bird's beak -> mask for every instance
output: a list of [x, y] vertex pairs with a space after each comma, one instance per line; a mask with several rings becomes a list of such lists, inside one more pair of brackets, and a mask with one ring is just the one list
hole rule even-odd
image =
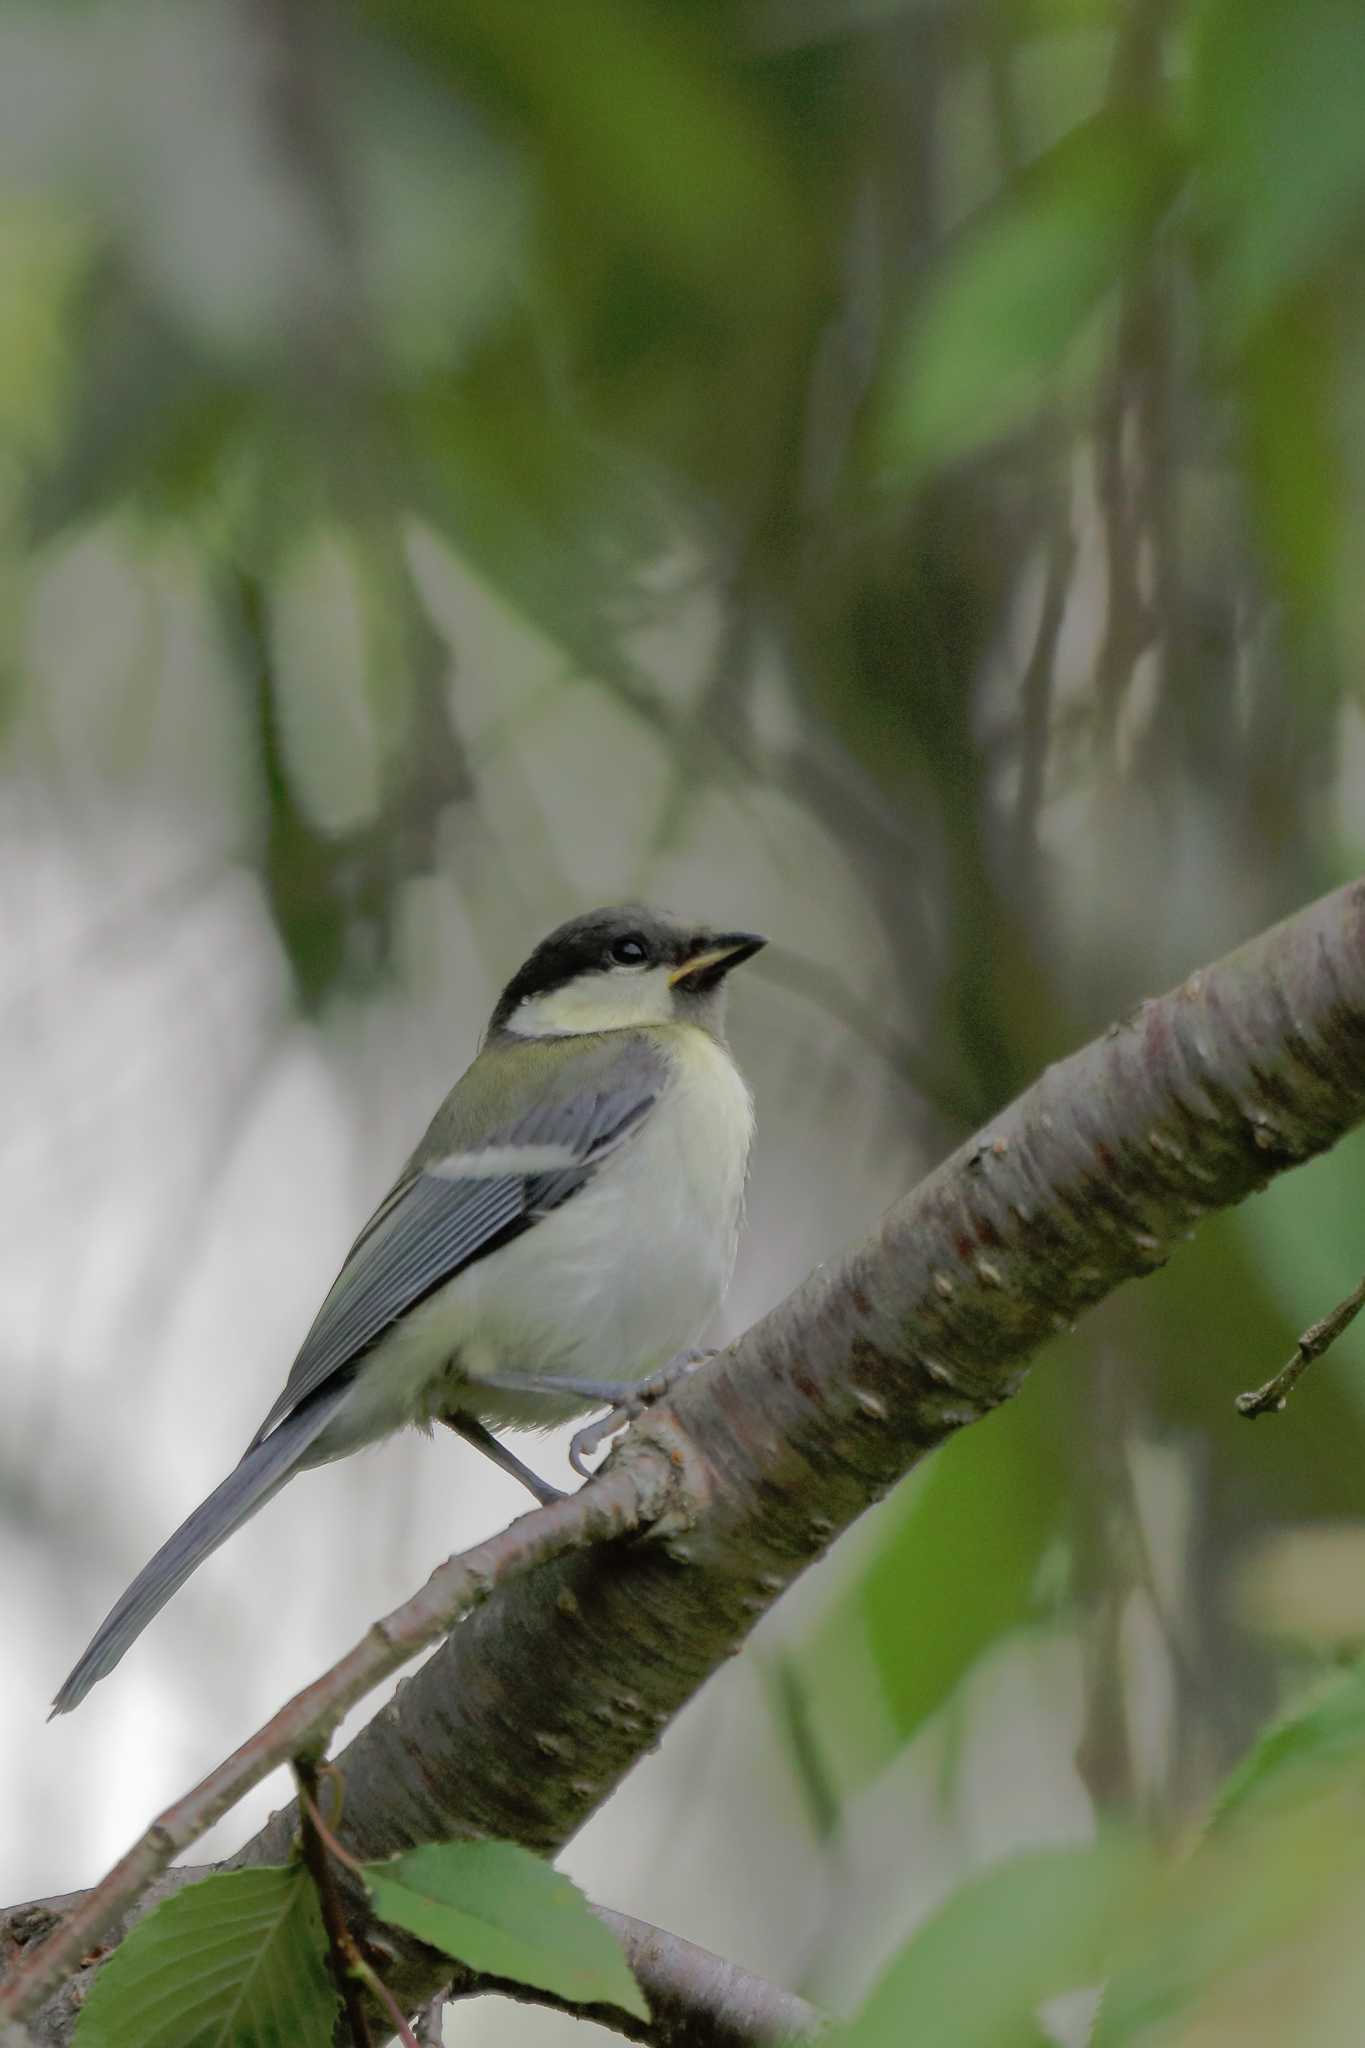
[[767, 939], [753, 933], [709, 934], [691, 955], [669, 974], [669, 987], [681, 987], [692, 992], [704, 992], [715, 987], [731, 969], [750, 958], [766, 945]]

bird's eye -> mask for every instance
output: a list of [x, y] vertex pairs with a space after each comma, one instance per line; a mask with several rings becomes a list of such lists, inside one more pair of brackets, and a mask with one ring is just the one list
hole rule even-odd
[[627, 934], [613, 941], [610, 949], [611, 959], [618, 965], [638, 965], [648, 958], [648, 947], [644, 938], [638, 934]]

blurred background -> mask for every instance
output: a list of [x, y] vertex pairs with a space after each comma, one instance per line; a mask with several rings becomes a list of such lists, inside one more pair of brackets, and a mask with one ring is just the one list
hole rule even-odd
[[[553, 921], [636, 894], [773, 937], [732, 993], [732, 1038], [759, 1097], [750, 1225], [720, 1337], [744, 1328], [1054, 1057], [1139, 1000], [1360, 868], [1365, 847], [1365, 121], [1365, 12], [1336, 0], [396, 0], [7, 5], [0, 12], [0, 1205], [0, 1494], [8, 1648], [0, 1694], [0, 1897], [88, 1884], [155, 1812], [456, 1549], [520, 1511], [520, 1494], [461, 1444], [411, 1439], [300, 1481], [198, 1575], [76, 1717], [43, 1727], [48, 1699], [108, 1604], [254, 1432], [347, 1245], [474, 1045], [498, 986]], [[1231, 1407], [1360, 1276], [1365, 1152], [1351, 1145], [1222, 1221], [1043, 1358], [1025, 1395], [913, 1476], [770, 1619], [564, 1859], [590, 1892], [847, 2009], [925, 1913], [1011, 1848], [1083, 1841], [1116, 1817], [1160, 1843], [1181, 1839], [1268, 1714], [1365, 1639], [1365, 1342], [1349, 1336], [1279, 1420], [1249, 1429]], [[489, 2000], [447, 2017], [449, 2039], [518, 2047], [606, 2037]], [[1074, 1999], [1024, 2039], [1079, 2039]], [[262, 1797], [210, 1841], [223, 1854], [265, 1813]]]

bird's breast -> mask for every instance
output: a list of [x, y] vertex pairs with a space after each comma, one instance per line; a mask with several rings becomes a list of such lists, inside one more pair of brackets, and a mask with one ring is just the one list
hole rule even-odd
[[[461, 1353], [466, 1374], [557, 1373], [627, 1380], [649, 1374], [696, 1341], [720, 1304], [734, 1267], [754, 1116], [748, 1089], [724, 1046], [694, 1026], [679, 1026], [668, 1033], [669, 1081], [642, 1124], [582, 1190], [508, 1246], [462, 1275], [457, 1287], [468, 1290], [469, 1334]], [[562, 1419], [573, 1407], [550, 1411], [544, 1398], [480, 1391], [477, 1407], [486, 1421], [534, 1426]]]

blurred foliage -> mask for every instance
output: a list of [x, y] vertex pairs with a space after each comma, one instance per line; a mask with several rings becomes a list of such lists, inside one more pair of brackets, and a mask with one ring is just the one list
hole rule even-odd
[[1288, 2037], [1343, 2045], [1358, 2034], [1362, 1971], [1355, 1930], [1365, 1890], [1365, 1868], [1357, 1826], [1362, 1764], [1361, 1678], [1358, 1669], [1290, 1722], [1273, 1726], [1222, 1793], [1209, 1829], [1187, 1860], [1177, 1864], [1136, 1923], [1115, 1931], [1109, 1954], [1121, 1958], [1103, 1997], [1094, 2048], [1218, 2038], [1270, 2044]]
[[[881, 440], [890, 457], [916, 470], [967, 452], [1030, 419], [1086, 321], [1144, 253], [1176, 189], [1177, 165], [1164, 133], [1121, 108], [1108, 108], [1073, 130], [1017, 179], [1009, 194], [951, 248], [908, 333], [905, 357], [891, 372], [891, 415], [882, 425]], [[1037, 280], [1046, 276], [1051, 290], [1040, 294]]]
[[[94, 801], [202, 812], [206, 868], [254, 872], [302, 1009], [314, 1017], [395, 971], [411, 884], [444, 874], [481, 932], [566, 899], [573, 862], [502, 772], [544, 704], [584, 684], [669, 753], [660, 846], [717, 791], [781, 797], [841, 852], [872, 910], [882, 948], [862, 988], [808, 954], [799, 917], [769, 986], [806, 994], [914, 1095], [913, 1147], [928, 1157], [1112, 1013], [1352, 870], [1365, 843], [1359, 668], [1365, 641], [1365, 126], [1359, 118], [1365, 14], [1348, 0], [388, 0], [325, 11], [310, 0], [87, 0], [58, 9], [15, 1], [0, 16], [0, 759], [9, 790], [57, 790], [78, 822]], [[1061, 1345], [1024, 1399], [950, 1448], [874, 1520], [844, 1577], [770, 1660], [774, 1713], [824, 1855], [834, 1856], [900, 1771], [947, 1728], [946, 1803], [980, 1762], [965, 1732], [978, 1687], [1041, 1645], [1073, 1650], [1071, 1758], [1093, 1807], [1163, 1841], [1187, 1823], [1278, 1701], [1355, 1640], [1348, 1599], [1270, 1616], [1265, 1546], [1345, 1581], [1349, 1554], [1310, 1549], [1327, 1526], [1360, 1534], [1365, 1358], [1357, 1327], [1277, 1424], [1249, 1431], [1230, 1406], [1358, 1276], [1365, 1168], [1357, 1147], [1285, 1182]], [[1001, 2040], [988, 2004], [950, 2036], [932, 2000], [995, 1945], [1018, 2041], [1039, 2039], [1035, 2003], [1083, 1968], [1111, 1887], [1109, 1842], [1058, 1856], [1053, 1921], [1042, 1865], [973, 1881], [877, 1994], [859, 2038], [890, 2039], [913, 2007], [933, 2039]], [[1307, 1788], [1234, 1853], [1216, 1828], [1172, 1896], [1192, 1929], [1212, 1885], [1229, 1888], [1207, 1948], [1169, 1967], [1227, 2018], [1273, 1923], [1331, 1943], [1330, 1859], [1347, 1854], [1327, 1795]], [[522, 625], [550, 680], [481, 675], [473, 592]], [[1049, 1735], [1044, 1716], [1013, 1735], [1026, 1782]], [[1344, 2040], [1325, 2004], [1278, 2038]], [[1159, 2037], [1116, 1993], [1112, 2039]], [[191, 597], [197, 681], [178, 657]], [[819, 902], [819, 876], [800, 874], [791, 901]]]
[[[784, 1661], [781, 1691], [788, 1719], [819, 1733], [792, 1748], [814, 1809], [822, 1805], [821, 1787], [831, 1783], [849, 1797], [892, 1762], [986, 1651], [1008, 1634], [1044, 1620], [1056, 1625], [1068, 1609], [1065, 1588], [1049, 1581], [1046, 1565], [1053, 1545], [1063, 1545], [1069, 1533], [1065, 1403], [1071, 1391], [1062, 1373], [1035, 1376], [1023, 1394], [975, 1430], [953, 1440], [903, 1488], [886, 1513], [853, 1592], [840, 1598]], [[871, 1720], [860, 1708], [860, 1694], [871, 1681], [881, 1710]], [[827, 1833], [839, 1823], [837, 1798], [821, 1829]]]
[[925, 2033], [946, 2048], [1044, 2048], [1049, 2037], [1040, 2029], [1038, 2008], [1059, 1994], [1098, 1981], [1112, 1952], [1116, 1929], [1141, 1897], [1142, 1864], [1128, 1845], [1116, 1841], [1083, 1848], [1036, 1851], [1008, 1861], [970, 1880], [910, 1941], [843, 2036], [852, 2048], [890, 2048]]
[[1133, 2048], [1222, 2039], [1271, 2044], [1291, 2038], [1344, 2044], [1358, 2037], [1362, 1970], [1355, 1938], [1365, 1879], [1358, 1819], [1365, 1750], [1365, 1687], [1358, 1667], [1294, 1716], [1272, 1726], [1222, 1790], [1207, 1829], [1189, 1851], [1159, 1858], [1133, 1837], [1107, 1835], [1090, 1845], [1020, 1854], [971, 1878], [913, 1935], [842, 2036], [854, 2048], [876, 2048], [926, 2036], [951, 2048], [1032, 2048], [1055, 2037], [1043, 2028], [1044, 2011], [1059, 1994], [1105, 1986], [1091, 2039], [1094, 2048]]

